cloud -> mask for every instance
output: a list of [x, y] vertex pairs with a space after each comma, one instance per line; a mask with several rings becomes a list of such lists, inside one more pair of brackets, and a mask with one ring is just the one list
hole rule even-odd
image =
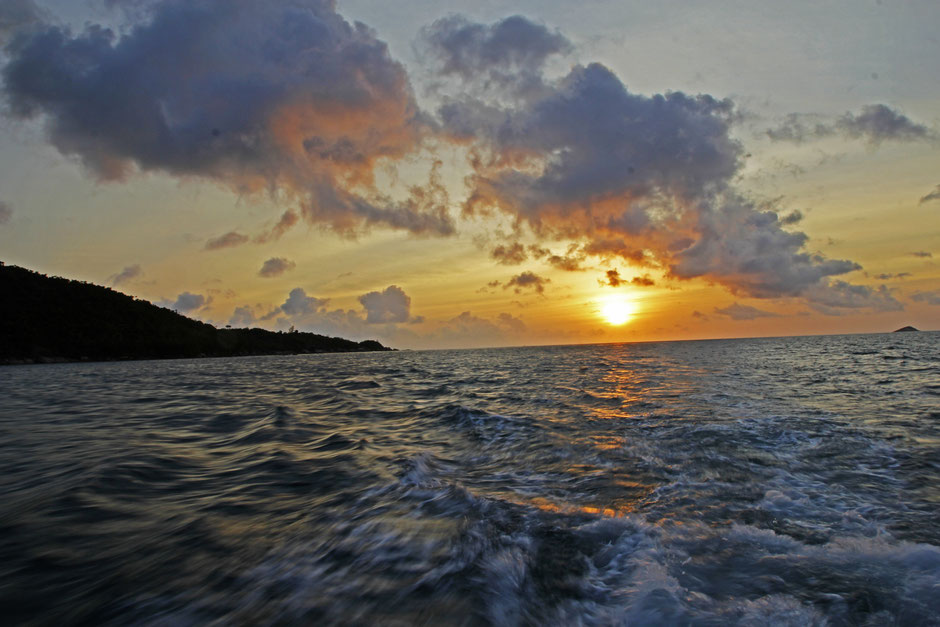
[[299, 202], [304, 218], [346, 233], [377, 224], [424, 233], [451, 234], [454, 226], [438, 195], [419, 185], [405, 201], [393, 201], [375, 190], [374, 169], [417, 151], [428, 128], [416, 105], [406, 72], [367, 25], [346, 22], [331, 0], [202, 0], [158, 0], [127, 14], [134, 21], [121, 36], [99, 24], [90, 24], [79, 34], [46, 21], [29, 32], [22, 30], [7, 48], [8, 61], [1, 74], [10, 114], [17, 119], [43, 118], [52, 144], [63, 154], [77, 157], [101, 181], [119, 181], [139, 172], [157, 171], [184, 178], [201, 178], [219, 182], [242, 194], [275, 190]]
[[738, 321], [749, 320], [753, 320], [758, 318], [775, 317], [779, 315], [753, 307], [734, 303], [726, 308], [714, 308], [715, 313], [726, 316]]
[[228, 323], [230, 326], [237, 327], [249, 327], [258, 321], [256, 316], [252, 307], [248, 306], [239, 306], [241, 307], [236, 307]]
[[932, 255], [933, 256], [931, 252], [923, 251], [914, 251], [909, 254], [912, 256], [920, 258], [932, 258]]
[[497, 317], [497, 324], [505, 330], [512, 333], [521, 334], [528, 329], [522, 320], [504, 312], [499, 314]]
[[279, 276], [296, 267], [296, 264], [292, 261], [285, 258], [274, 257], [269, 259], [264, 262], [262, 267], [259, 272], [259, 276], [269, 278]]
[[525, 289], [534, 289], [538, 294], [543, 294], [545, 284], [549, 283], [550, 279], [538, 276], [530, 271], [526, 271], [513, 277], [503, 285], [504, 289], [514, 288], [515, 293], [520, 293]]
[[[330, 299], [324, 299], [308, 296], [303, 288], [297, 287], [290, 292], [287, 300], [276, 309], [275, 312], [279, 311], [290, 316], [294, 316], [313, 313], [325, 307], [328, 303]], [[269, 313], [264, 319], [272, 317]]]
[[269, 230], [258, 235], [254, 239], [255, 243], [265, 243], [271, 241], [275, 241], [279, 239], [299, 221], [299, 214], [293, 210], [287, 209], [282, 215], [278, 222]]
[[[779, 219], [776, 212], [760, 208], [733, 187], [745, 157], [741, 146], [731, 135], [738, 116], [732, 101], [678, 92], [649, 96], [631, 93], [611, 70], [598, 63], [576, 66], [559, 79], [547, 79], [536, 62], [514, 70], [528, 86], [520, 93], [511, 81], [492, 81], [492, 72], [512, 73], [501, 60], [473, 54], [469, 63], [459, 64], [447, 50], [438, 52], [445, 73], [475, 74], [489, 85], [487, 90], [471, 89], [445, 98], [437, 111], [443, 135], [470, 147], [472, 174], [467, 180], [471, 189], [462, 209], [468, 215], [502, 212], [511, 218], [517, 229], [526, 227], [541, 239], [574, 240], [580, 254], [621, 259], [666, 270], [671, 278], [708, 280], [750, 297], [798, 296], [811, 287], [827, 284], [825, 279], [860, 268], [848, 260], [832, 260], [805, 252], [806, 234], [783, 230], [798, 221], [799, 212]], [[468, 27], [466, 20], [438, 23], [436, 33], [464, 33]], [[499, 24], [470, 29], [474, 32], [488, 32]], [[569, 256], [568, 269], [580, 267]]]
[[780, 224], [785, 225], [791, 225], [799, 223], [804, 217], [802, 213], [798, 210], [794, 210], [779, 219]]
[[582, 271], [586, 269], [581, 265], [586, 258], [584, 254], [574, 252], [569, 250], [569, 253], [562, 255], [553, 254], [547, 257], [546, 261], [551, 265], [557, 269], [570, 272], [577, 271]]
[[438, 346], [477, 347], [491, 346], [508, 343], [520, 343], [528, 329], [522, 320], [507, 313], [500, 313], [496, 318], [490, 319], [473, 315], [468, 311], [464, 311], [459, 315], [446, 321], [431, 333], [426, 338]]
[[601, 286], [608, 285], [611, 287], [618, 287], [624, 282], [619, 273], [617, 268], [606, 271], [605, 277], [606, 278], [598, 282]]
[[937, 185], [935, 189], [921, 198], [920, 197], [919, 204], [922, 204], [933, 201], [940, 200], [940, 185]]
[[907, 272], [903, 272], [899, 273], [885, 273], [874, 275], [874, 278], [881, 280], [898, 279], [905, 278], [911, 276], [911, 273]]
[[207, 299], [203, 294], [195, 294], [187, 292], [183, 292], [177, 297], [176, 301], [169, 306], [176, 311], [182, 313], [189, 313], [208, 305], [211, 299]]
[[894, 298], [886, 286], [882, 285], [877, 288], [859, 285], [855, 285], [842, 281], [833, 281], [830, 285], [811, 289], [807, 295], [808, 304], [816, 310], [827, 315], [843, 315], [847, 310], [868, 309], [882, 312], [889, 311], [899, 311], [904, 309], [904, 305]]
[[528, 259], [525, 249], [521, 243], [516, 242], [509, 245], [499, 245], [491, 251], [491, 257], [499, 263], [503, 265], [517, 265], [522, 263]]
[[692, 312], [691, 316], [699, 320], [706, 321], [710, 319], [708, 315], [701, 312], [701, 311], [696, 310]]
[[537, 245], [530, 245], [529, 250], [534, 258], [539, 259], [544, 259], [550, 265], [560, 270], [567, 271], [582, 271], [586, 269], [581, 265], [586, 260], [586, 255], [582, 247], [576, 243], [570, 245], [564, 255], [554, 254], [550, 249], [541, 247]]
[[940, 304], [940, 290], [933, 290], [935, 291], [917, 292], [911, 295], [912, 300], [919, 302], [923, 302], [927, 304], [936, 306]]
[[0, 201], [0, 225], [9, 223], [12, 217], [13, 213], [12, 207], [4, 201]]
[[[380, 337], [383, 341], [394, 343], [403, 338], [414, 339], [414, 334], [398, 326], [392, 320], [402, 317], [392, 301], [398, 288], [391, 285], [384, 293], [373, 292], [381, 297], [392, 295], [382, 303], [377, 304], [366, 298], [373, 306], [373, 314], [381, 318], [383, 314], [380, 310], [384, 304], [387, 319], [385, 325], [380, 325], [381, 320], [367, 321], [368, 309], [365, 314], [349, 309], [328, 309], [329, 299], [309, 296], [302, 287], [294, 288], [284, 302], [256, 320], [263, 322], [272, 322], [276, 328], [285, 329], [291, 326], [306, 331], [358, 340]], [[235, 310], [239, 313], [239, 322], [253, 321], [254, 311], [250, 306]], [[407, 322], [420, 322], [420, 318], [407, 317]]]
[[411, 298], [398, 286], [392, 285], [381, 292], [375, 291], [361, 295], [358, 300], [366, 311], [366, 322], [370, 324], [383, 323], [396, 323], [417, 322], [421, 319], [412, 319], [410, 315]]
[[655, 285], [655, 281], [648, 275], [636, 276], [628, 281], [622, 277], [617, 269], [613, 269], [606, 271], [605, 278], [597, 282], [602, 286], [618, 287], [622, 285], [630, 284], [643, 287]]
[[120, 272], [110, 276], [108, 282], [115, 286], [125, 283], [142, 275], [142, 267], [138, 264], [137, 264], [124, 267]]
[[232, 231], [220, 236], [207, 240], [203, 249], [209, 251], [238, 246], [248, 242], [249, 238], [245, 235]]
[[439, 75], [459, 77], [462, 81], [490, 83], [519, 90], [540, 82], [539, 74], [547, 59], [553, 55], [566, 53], [572, 50], [572, 44], [562, 35], [519, 15], [509, 17], [490, 25], [471, 22], [462, 16], [454, 15], [438, 20], [421, 30], [419, 41], [424, 55], [437, 61]]
[[838, 135], [850, 139], [863, 139], [876, 146], [884, 141], [908, 142], [913, 141], [935, 141], [939, 138], [936, 133], [924, 125], [915, 122], [901, 113], [883, 104], [870, 104], [862, 107], [859, 113], [848, 112], [831, 122], [822, 116], [809, 114], [789, 114], [780, 126], [766, 131], [767, 136], [774, 141], [785, 141], [797, 143]]
[[32, 0], [5, 0], [0, 6], [0, 47], [4, 46], [17, 34], [26, 32], [39, 25], [45, 20], [44, 12]]
[[876, 144], [886, 140], [901, 141], [935, 140], [937, 135], [925, 126], [914, 122], [904, 115], [882, 104], [865, 105], [859, 114], [846, 113], [836, 123], [836, 128], [852, 138], [863, 139]]
[[808, 238], [802, 232], [790, 232], [782, 230], [775, 212], [758, 212], [752, 204], [736, 195], [721, 197], [720, 203], [704, 209], [696, 216], [699, 237], [695, 243], [675, 255], [669, 272], [677, 278], [701, 277], [729, 287], [733, 291], [760, 298], [799, 296], [811, 289], [824, 290], [827, 277], [844, 274], [862, 268], [857, 264], [847, 260], [831, 260], [820, 255], [807, 253], [802, 250]]

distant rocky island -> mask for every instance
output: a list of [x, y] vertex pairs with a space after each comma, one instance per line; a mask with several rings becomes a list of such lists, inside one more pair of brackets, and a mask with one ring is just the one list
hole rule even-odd
[[912, 326], [905, 326], [894, 331], [894, 333], [905, 332], [919, 332], [919, 329], [916, 328]]
[[274, 332], [257, 328], [221, 329], [99, 285], [57, 277], [50, 277], [18, 266], [4, 265], [0, 261], [0, 364], [208, 357], [392, 350], [372, 339], [360, 342], [302, 332]]

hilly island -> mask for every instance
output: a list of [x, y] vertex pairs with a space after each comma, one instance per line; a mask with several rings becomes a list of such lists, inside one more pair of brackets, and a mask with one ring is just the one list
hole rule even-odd
[[274, 332], [256, 328], [220, 329], [170, 310], [99, 285], [58, 277], [50, 277], [18, 266], [4, 265], [0, 261], [0, 364], [208, 357], [392, 350], [372, 339], [360, 342], [302, 332]]

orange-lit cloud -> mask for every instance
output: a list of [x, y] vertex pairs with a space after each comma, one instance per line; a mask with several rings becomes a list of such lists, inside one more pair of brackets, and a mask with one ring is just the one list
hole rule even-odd
[[[470, 192], [463, 211], [468, 214], [499, 212], [512, 217], [518, 233], [526, 229], [538, 238], [574, 241], [580, 252], [657, 268], [673, 279], [704, 279], [744, 295], [762, 298], [799, 296], [832, 310], [855, 308], [860, 302], [879, 310], [890, 304], [887, 298], [847, 296], [846, 283], [830, 279], [861, 268], [853, 261], [832, 259], [806, 251], [807, 235], [787, 229], [801, 220], [801, 213], [763, 208], [734, 186], [746, 156], [730, 131], [738, 118], [732, 101], [676, 92], [649, 97], [629, 92], [613, 71], [598, 63], [574, 67], [558, 80], [545, 77], [541, 70], [546, 57], [562, 49], [546, 45], [554, 35], [543, 26], [528, 24], [536, 50], [528, 56], [515, 50], [525, 42], [513, 42], [512, 54], [484, 54], [478, 44], [480, 33], [498, 33], [504, 23], [472, 28], [466, 20], [441, 20], [425, 31], [426, 46], [440, 58], [439, 72], [448, 79], [460, 78], [474, 87], [446, 98], [438, 109], [443, 131], [459, 142], [472, 145]], [[870, 107], [840, 122], [846, 133], [905, 138], [929, 134], [928, 130], [887, 109]], [[515, 71], [520, 81], [503, 80]], [[471, 61], [457, 63], [462, 53]]]
[[[374, 189], [374, 170], [382, 161], [398, 159], [418, 149], [424, 129], [404, 68], [390, 57], [386, 45], [361, 23], [350, 24], [337, 13], [331, 0], [275, 1], [217, 0], [195, 3], [182, 0], [164, 0], [143, 5], [134, 28], [120, 37], [107, 28], [91, 24], [79, 35], [45, 21], [24, 21], [9, 45], [3, 80], [10, 113], [18, 119], [43, 118], [52, 144], [63, 154], [76, 156], [100, 180], [123, 180], [139, 170], [215, 180], [245, 194], [275, 189], [301, 203], [304, 217], [349, 233], [372, 223], [443, 235], [453, 231], [449, 219], [438, 205], [422, 203], [417, 192], [405, 203], [394, 203]], [[283, 222], [265, 237], [274, 238], [290, 225]]]

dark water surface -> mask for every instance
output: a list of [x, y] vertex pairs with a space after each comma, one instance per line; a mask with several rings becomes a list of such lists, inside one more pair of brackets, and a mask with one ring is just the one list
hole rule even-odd
[[940, 333], [906, 334], [485, 350], [327, 355], [6, 367], [0, 370], [0, 622], [7, 624], [423, 624], [940, 625]]

